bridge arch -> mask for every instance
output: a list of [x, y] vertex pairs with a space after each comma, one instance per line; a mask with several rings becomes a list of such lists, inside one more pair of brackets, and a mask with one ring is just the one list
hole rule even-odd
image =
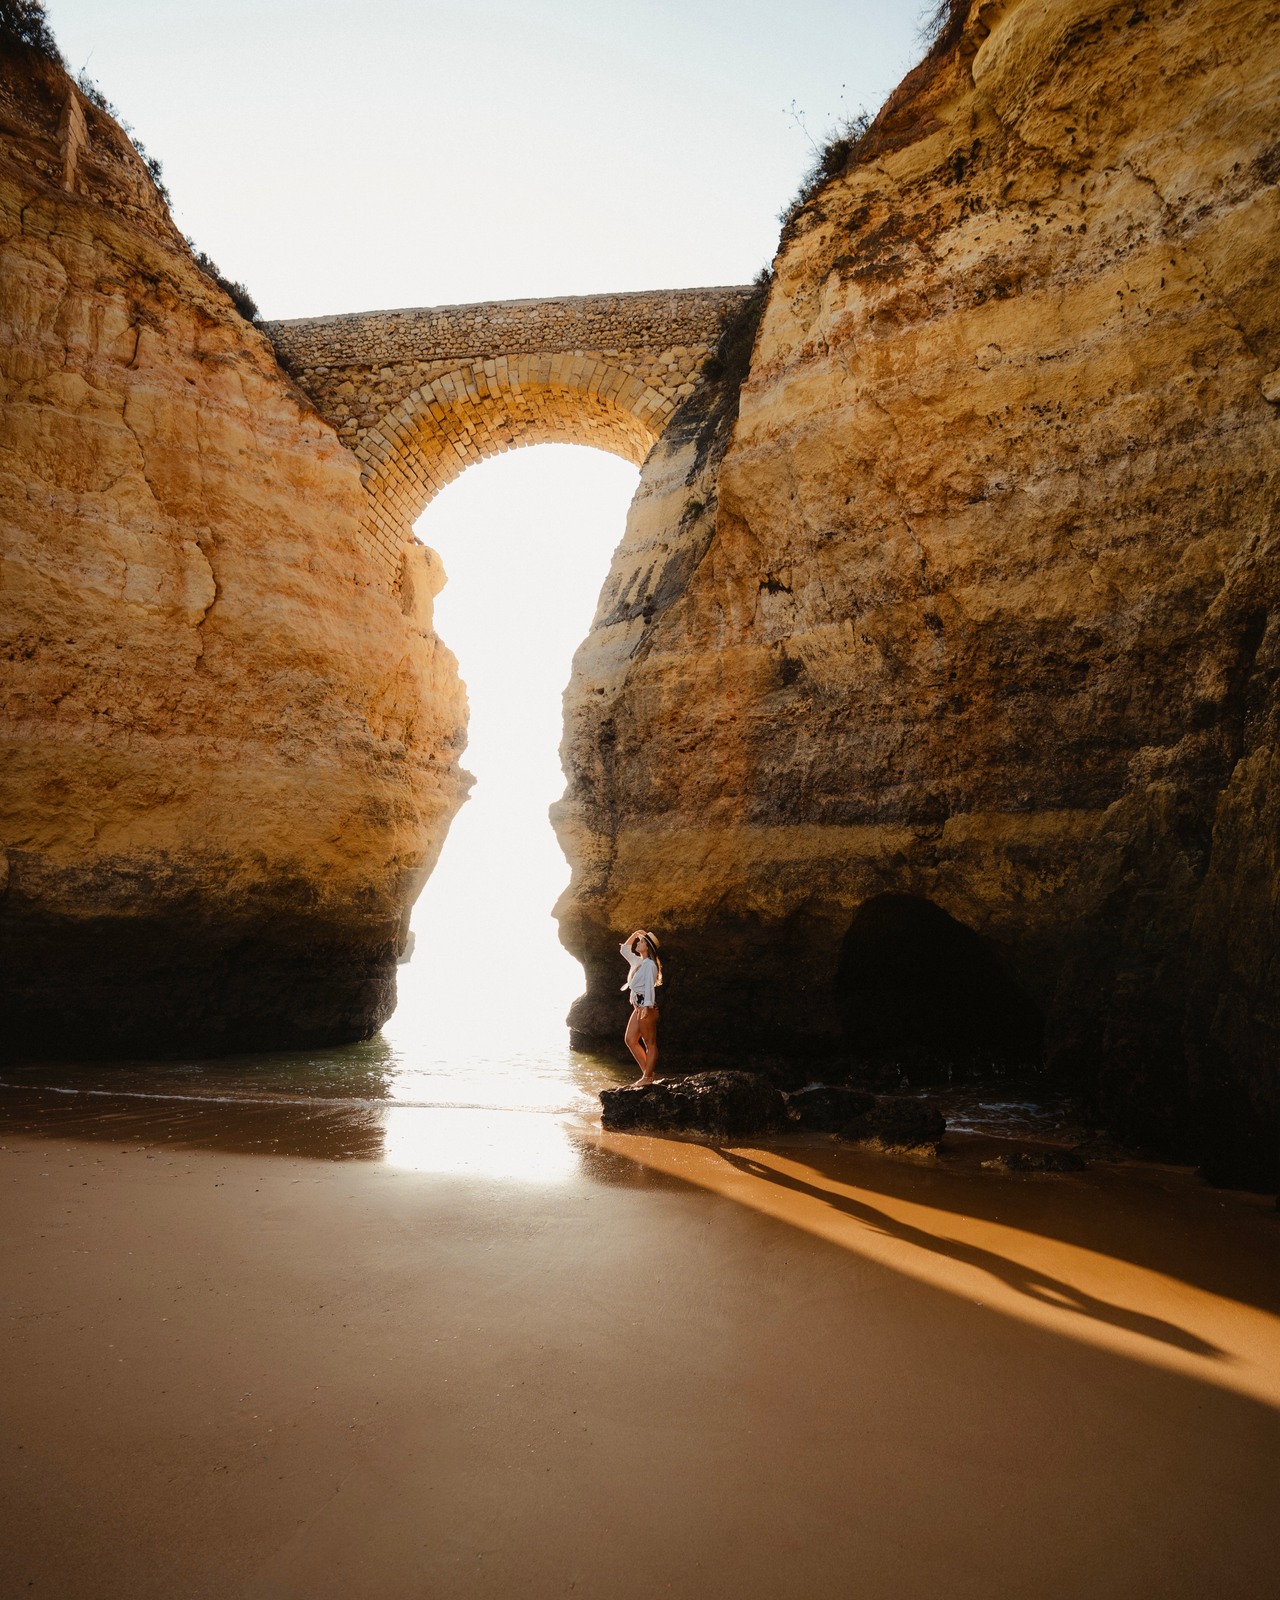
[[363, 482], [369, 498], [370, 539], [381, 549], [400, 541], [435, 495], [470, 465], [505, 450], [546, 442], [571, 443], [597, 447], [639, 465], [653, 447], [678, 403], [627, 370], [600, 357], [580, 352], [525, 353], [460, 364], [414, 389], [365, 437]]
[[281, 362], [360, 461], [369, 506], [360, 531], [361, 543], [392, 584], [398, 580], [415, 521], [439, 489], [473, 463], [500, 451], [541, 442], [570, 442], [597, 446], [640, 464], [696, 381], [727, 319], [754, 292], [750, 286], [641, 292], [358, 313], [263, 324]]

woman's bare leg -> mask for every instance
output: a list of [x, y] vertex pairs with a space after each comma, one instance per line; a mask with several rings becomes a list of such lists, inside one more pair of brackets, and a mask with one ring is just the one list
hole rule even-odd
[[640, 1042], [645, 1052], [645, 1059], [642, 1068], [642, 1081], [652, 1082], [658, 1058], [658, 1048], [657, 1037], [658, 1017], [657, 1008], [645, 1007], [635, 1013], [639, 1019], [638, 1028]]
[[641, 1043], [641, 1021], [642, 1013], [639, 1009], [633, 1008], [626, 1028], [625, 1039], [626, 1045], [641, 1070], [641, 1082], [647, 1081], [651, 1074], [644, 1049]]

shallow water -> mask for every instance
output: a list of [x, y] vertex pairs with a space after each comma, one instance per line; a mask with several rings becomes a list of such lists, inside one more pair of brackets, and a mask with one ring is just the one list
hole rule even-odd
[[[607, 1057], [571, 1049], [563, 1018], [580, 984], [580, 969], [558, 945], [550, 918], [542, 916], [523, 929], [518, 944], [523, 972], [537, 974], [532, 994], [492, 960], [487, 919], [462, 924], [450, 941], [419, 939], [417, 958], [399, 968], [400, 1001], [393, 1017], [375, 1039], [331, 1048], [164, 1061], [52, 1061], [0, 1067], [0, 1132], [324, 1159], [377, 1161], [405, 1170], [540, 1182], [563, 1181], [590, 1159], [580, 1135], [598, 1123], [600, 1089], [632, 1081], [635, 1072]], [[928, 1094], [943, 1109], [954, 1134], [1071, 1142], [1083, 1135], [1067, 1104], [1025, 1088], [998, 1084], [957, 1086]], [[417, 919], [429, 936], [440, 917], [428, 893]], [[625, 1020], [625, 1004], [619, 995], [619, 1031]]]
[[390, 1030], [367, 1042], [321, 1050], [267, 1053], [212, 1060], [37, 1063], [5, 1067], [0, 1078], [0, 1132], [98, 1139], [121, 1143], [159, 1143], [236, 1152], [380, 1161], [414, 1170], [550, 1179], [575, 1167], [570, 1131], [598, 1112], [597, 1090], [628, 1079], [628, 1073], [569, 1048], [566, 1033], [540, 1050], [497, 1056], [457, 1053], [442, 1057]]
[[[0, 1070], [0, 1135], [50, 1136], [339, 1160], [379, 1161], [404, 1170], [546, 1182], [572, 1177], [585, 1158], [580, 1133], [599, 1122], [599, 1090], [631, 1081], [633, 1073], [611, 1060], [570, 1048], [564, 1026], [545, 1026], [543, 1039], [501, 1051], [502, 1020], [477, 1023], [476, 1048], [458, 1044], [442, 1053], [420, 1029], [421, 1008], [415, 1007], [372, 1040], [328, 1049], [163, 1061], [59, 1061], [12, 1065]], [[936, 1096], [954, 1134], [1059, 1142], [1079, 1136], [1067, 1107], [1050, 1098], [1011, 1097], [1008, 1088], [975, 1086]]]

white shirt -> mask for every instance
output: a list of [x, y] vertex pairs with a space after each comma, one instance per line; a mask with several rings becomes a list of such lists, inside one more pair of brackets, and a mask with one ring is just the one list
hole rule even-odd
[[628, 961], [629, 970], [628, 987], [633, 1006], [644, 1007], [656, 1007], [655, 986], [657, 968], [651, 957], [640, 958], [628, 943], [619, 946], [620, 954]]

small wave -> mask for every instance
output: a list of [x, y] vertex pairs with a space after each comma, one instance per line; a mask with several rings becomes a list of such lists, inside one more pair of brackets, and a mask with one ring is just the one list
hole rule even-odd
[[130, 1099], [215, 1105], [262, 1105], [297, 1108], [302, 1106], [352, 1110], [410, 1109], [534, 1113], [562, 1115], [577, 1109], [572, 1105], [499, 1105], [456, 1100], [440, 1100], [369, 1098], [293, 1095], [186, 1093], [76, 1087], [48, 1084], [17, 1084], [0, 1080], [0, 1090], [10, 1089], [26, 1093], [42, 1093], [115, 1099]]

